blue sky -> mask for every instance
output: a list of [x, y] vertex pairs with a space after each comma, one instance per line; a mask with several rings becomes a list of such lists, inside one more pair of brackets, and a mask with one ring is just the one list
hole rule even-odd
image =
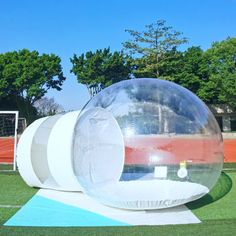
[[30, 50], [37, 50], [41, 53], [55, 53], [61, 57], [64, 74], [67, 78], [63, 86], [63, 90], [59, 92], [51, 90], [47, 95], [49, 97], [54, 97], [56, 102], [62, 105], [65, 110], [74, 110], [79, 109], [88, 101], [89, 97], [87, 90], [83, 85], [78, 84], [75, 76], [70, 74], [71, 64], [69, 59], [74, 53], [78, 55], [89, 50], [94, 50], [109, 47], [113, 50], [120, 50], [122, 46], [121, 43], [129, 39], [129, 35], [125, 33], [125, 29], [133, 29], [142, 30], [144, 26], [153, 22], [157, 19], [165, 19], [169, 25], [173, 26], [177, 30], [183, 32], [184, 36], [189, 39], [189, 43], [186, 47], [194, 45], [200, 46], [204, 49], [209, 48], [212, 42], [222, 40], [229, 36], [236, 37], [236, 0], [115, 0], [33, 0], [1, 0], [0, 5], [0, 53], [27, 48]]

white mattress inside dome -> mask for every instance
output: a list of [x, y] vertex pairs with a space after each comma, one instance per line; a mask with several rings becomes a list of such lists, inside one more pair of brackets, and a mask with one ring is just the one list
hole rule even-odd
[[185, 182], [176, 181], [168, 180], [146, 180], [144, 181], [136, 180], [134, 181], [121, 181], [114, 183], [110, 183], [103, 185], [96, 186], [94, 185], [90, 193], [95, 196], [98, 200], [107, 205], [112, 205], [119, 208], [123, 208], [136, 210], [147, 209], [158, 209], [176, 206], [195, 200], [201, 197], [209, 192], [208, 188], [200, 184], [185, 181]]

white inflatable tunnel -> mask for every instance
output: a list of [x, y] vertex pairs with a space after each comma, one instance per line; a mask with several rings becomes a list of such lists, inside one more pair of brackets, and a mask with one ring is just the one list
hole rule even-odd
[[75, 112], [70, 112], [64, 115], [59, 119], [57, 121], [53, 127], [50, 134], [48, 141], [47, 152], [47, 158], [51, 174], [54, 178], [61, 189], [71, 191], [81, 191], [81, 187], [78, 182], [73, 170], [72, 149], [74, 133], [74, 128], [80, 111], [73, 111]]
[[63, 115], [57, 115], [49, 117], [45, 117], [37, 120], [30, 125], [24, 132], [20, 138], [17, 149], [17, 165], [21, 176], [28, 185], [34, 187], [46, 188], [69, 191], [81, 191], [81, 188], [74, 174], [71, 157], [72, 159], [71, 151], [72, 153], [73, 131], [74, 127], [79, 115], [79, 111], [74, 112], [70, 112]]

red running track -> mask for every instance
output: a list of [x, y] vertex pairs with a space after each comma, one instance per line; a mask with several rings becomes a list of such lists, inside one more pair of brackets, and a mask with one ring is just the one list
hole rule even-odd
[[152, 165], [163, 164], [178, 164], [181, 162], [186, 161], [199, 164], [204, 163], [208, 163], [221, 162], [223, 145], [218, 141], [213, 139], [196, 136], [190, 137], [182, 135], [170, 137], [166, 136], [154, 135], [147, 136], [143, 135], [135, 136], [125, 140], [126, 148], [125, 147], [126, 154], [125, 163], [129, 165], [136, 164], [141, 165], [148, 164]]
[[0, 138], [0, 163], [13, 163], [14, 151], [14, 138], [10, 137], [5, 138], [4, 136], [4, 138]]
[[224, 162], [228, 162], [228, 163], [232, 162], [236, 162], [236, 139], [225, 139], [224, 142]]
[[[174, 162], [178, 163], [182, 160], [190, 160], [198, 162], [210, 161], [214, 159], [214, 154], [212, 153], [219, 151], [220, 147], [217, 142], [207, 139], [203, 139], [195, 138], [197, 139], [181, 138], [173, 138], [170, 142], [170, 140], [166, 138], [155, 137], [144, 137], [140, 137], [126, 140], [126, 164], [138, 164], [147, 163], [151, 157], [151, 162], [157, 162], [159, 163], [168, 161], [172, 163]], [[0, 163], [13, 163], [14, 138], [0, 138]], [[236, 139], [224, 139], [224, 162], [236, 162]], [[138, 150], [134, 147], [138, 144], [140, 148]], [[170, 156], [169, 152], [172, 152], [175, 157]]]

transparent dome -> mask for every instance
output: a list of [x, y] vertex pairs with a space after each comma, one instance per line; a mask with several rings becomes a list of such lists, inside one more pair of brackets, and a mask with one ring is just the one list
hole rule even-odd
[[105, 204], [119, 208], [134, 209], [155, 209], [171, 207], [195, 200], [208, 193], [216, 182], [222, 169], [223, 159], [223, 143], [220, 129], [213, 115], [204, 103], [190, 91], [174, 83], [157, 79], [133, 79], [120, 82], [105, 89], [95, 96], [83, 109], [75, 127], [73, 150], [73, 158], [74, 172], [85, 192]]

